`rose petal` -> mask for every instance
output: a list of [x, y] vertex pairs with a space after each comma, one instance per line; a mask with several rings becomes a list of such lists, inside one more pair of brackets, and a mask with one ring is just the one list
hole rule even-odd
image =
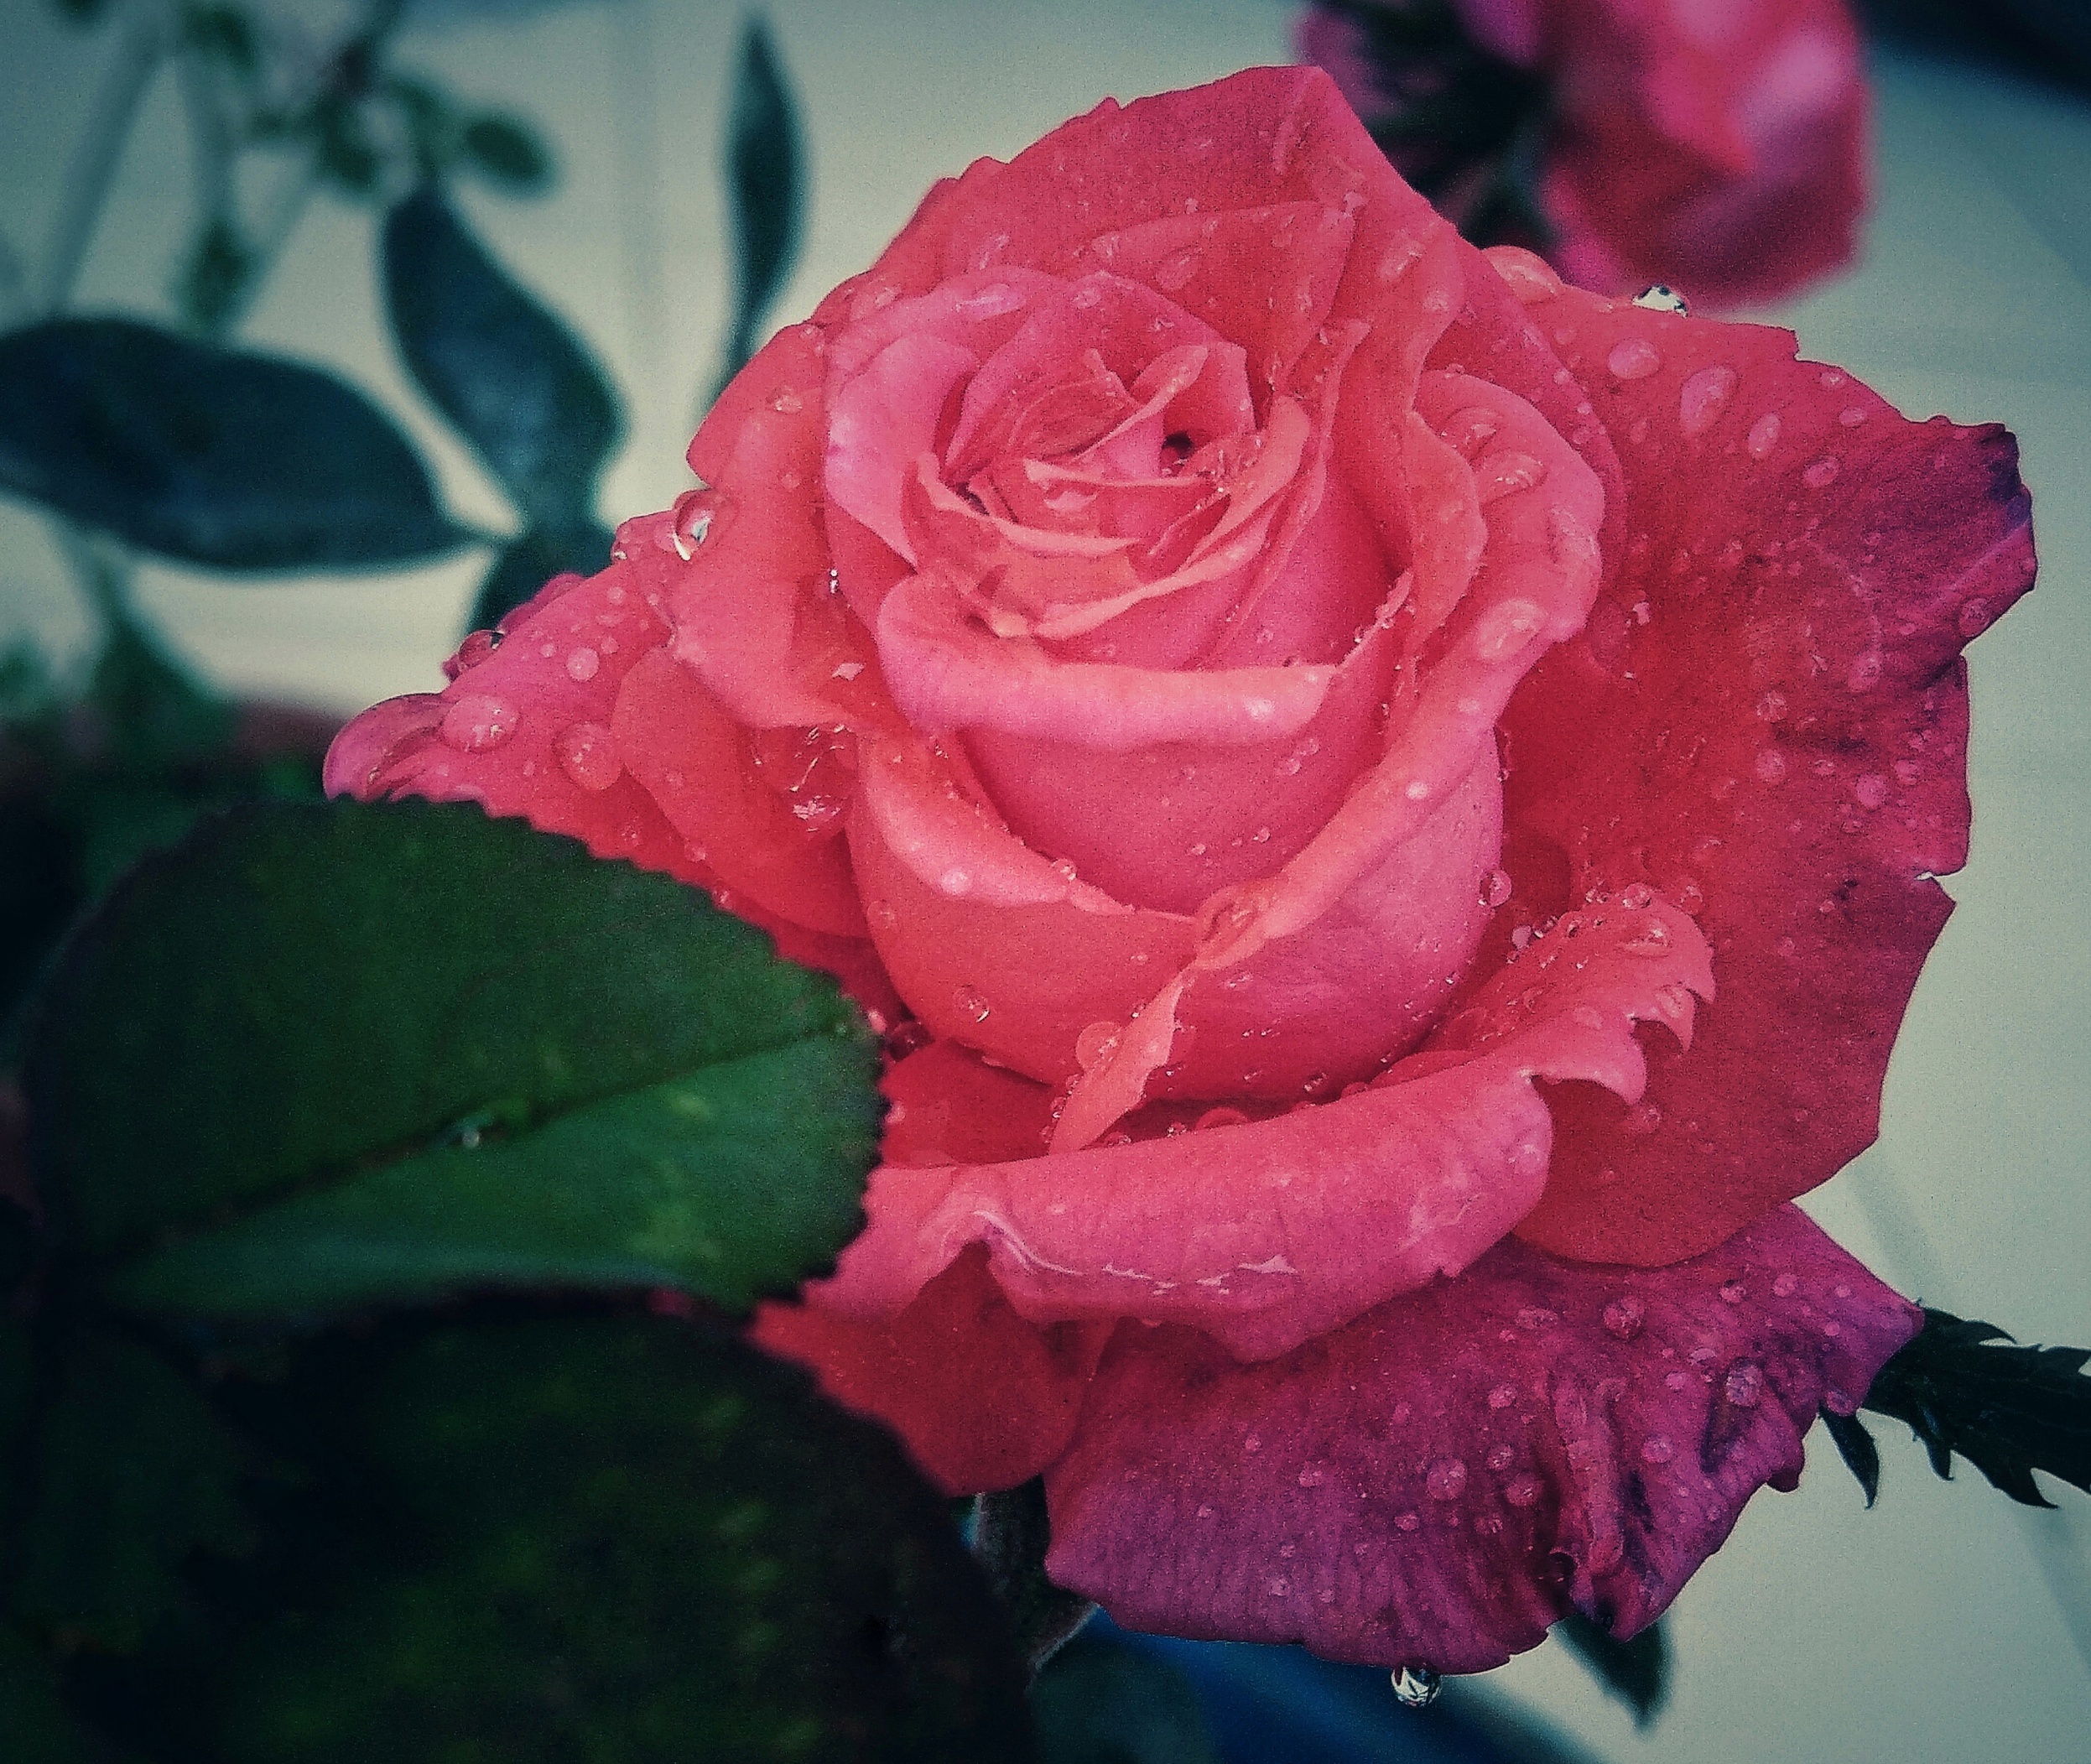
[[1281, 1361], [1241, 1367], [1193, 1330], [1121, 1330], [1100, 1367], [1068, 1453], [1046, 1472], [1053, 1538], [1046, 1567], [1055, 1583], [1100, 1600], [1117, 1621], [1142, 1631], [1303, 1644], [1330, 1657], [1471, 1673], [1501, 1664], [1574, 1608], [1626, 1637], [1654, 1619], [1726, 1535], [1758, 1486], [1793, 1487], [1803, 1464], [1802, 1436], [1824, 1404], [1848, 1413], [1883, 1362], [1917, 1331], [1920, 1314], [1871, 1277], [1794, 1209], [1780, 1209], [1695, 1260], [1651, 1272], [1560, 1262], [1514, 1241], [1500, 1246], [1456, 1280], [1400, 1298]]
[[1969, 815], [1964, 784], [1965, 694], [1957, 651], [2031, 584], [2030, 506], [2004, 432], [1907, 422], [1842, 372], [1795, 361], [1789, 333], [1672, 317], [1568, 293], [1539, 307], [1622, 446], [1630, 539], [1623, 575], [1594, 608], [1584, 639], [1549, 658], [1521, 688], [1506, 716], [1506, 838], [1563, 878], [1564, 898], [1526, 898], [1538, 912], [1646, 881], [1694, 911], [1714, 949], [1723, 992], [1689, 1058], [1656, 1054], [1646, 1113], [1633, 1117], [1589, 1094], [1559, 1099], [1560, 1141], [1547, 1199], [1521, 1229], [1556, 1253], [1651, 1264], [1697, 1252], [1767, 1207], [1825, 1181], [1875, 1137], [1882, 1072], [1918, 968], [1950, 905], [1932, 879], [1964, 861]]
[[1342, 208], [1303, 201], [1157, 217], [1100, 234], [1074, 247], [1041, 260], [1044, 268], [1070, 276], [1100, 268], [1146, 284], [1248, 352], [1251, 382], [1260, 393], [1286, 385], [1315, 331], [1326, 322], [1351, 244], [1355, 222]]
[[762, 1305], [749, 1334], [757, 1346], [806, 1366], [831, 1399], [887, 1424], [906, 1442], [918, 1466], [949, 1495], [1012, 1488], [1029, 1480], [1062, 1454], [1074, 1428], [1084, 1392], [1112, 1329], [1109, 1323], [1034, 1325], [1017, 1316], [989, 1274], [984, 1251], [964, 1253], [904, 1311], [887, 1323], [867, 1324], [811, 1305]]
[[[1231, 1002], [1201, 1008], [1199, 996], [1253, 965], [1271, 945], [1273, 986], [1256, 1029], [1294, 1030], [1251, 1064], [1226, 1038], [1199, 1034], [1187, 1051], [1171, 1047], [1155, 1061], [1183, 1068], [1173, 1080], [1150, 1081], [1147, 1094], [1242, 1094], [1241, 1073], [1255, 1073], [1246, 1095], [1275, 1095], [1367, 1072], [1376, 1057], [1405, 1052], [1434, 1013], [1416, 989], [1417, 954], [1445, 958], [1444, 976], [1459, 974], [1481, 933], [1477, 886], [1483, 862], [1494, 861], [1495, 721], [1541, 654], [1581, 629], [1596, 591], [1600, 491], [1594, 473], [1526, 403], [1501, 389], [1449, 373], [1430, 375], [1419, 388], [1422, 411], [1447, 427], [1484, 402], [1494, 426], [1475, 452], [1490, 481], [1487, 544], [1474, 581], [1418, 670], [1421, 689], [1397, 706], [1385, 755], [1308, 845], [1275, 874], [1206, 902], [1199, 914], [1206, 930], [1189, 986], [1173, 991], [1178, 1022], [1202, 1027], [1205, 1010], [1225, 1021], [1242, 1013]], [[1403, 930], [1395, 987], [1351, 1004], [1332, 1030], [1329, 1003], [1339, 976], [1355, 980], [1359, 925]], [[1077, 1132], [1102, 1132], [1112, 1119], [1078, 1087], [1056, 1136], [1056, 1147], [1073, 1148]], [[1454, 804], [1467, 805], [1439, 830], [1462, 830], [1464, 840], [1416, 860], [1404, 853]], [[1397, 881], [1428, 874], [1428, 915], [1408, 920]], [[1121, 1067], [1113, 1076], [1113, 1095], [1137, 1096]], [[1422, 616], [1412, 606], [1396, 622], [1413, 632]]]
[[[1398, 1293], [1467, 1266], [1532, 1206], [1546, 1179], [1551, 1117], [1532, 1081], [1603, 1083], [1637, 1101], [1643, 1068], [1631, 1022], [1667, 1017], [1662, 988], [1704, 981], [1704, 953], [1683, 918], [1656, 955], [1606, 960], [1663, 915], [1641, 912], [1587, 930], [1588, 967], [1545, 994], [1514, 1032], [1465, 1054], [1430, 1054], [1345, 1099], [1267, 1119], [1116, 1146], [1001, 1162], [876, 1171], [866, 1201], [871, 1224], [845, 1251], [821, 1300], [831, 1309], [871, 1320], [897, 1314], [971, 1241], [990, 1244], [996, 1277], [1020, 1314], [1040, 1323], [1121, 1316], [1195, 1324], [1241, 1358], [1271, 1358]], [[1116, 1055], [1105, 1050], [1090, 1071], [1106, 1083]]]
[[655, 554], [616, 559], [596, 578], [570, 577], [558, 594], [542, 594], [509, 617], [502, 641], [461, 672], [440, 695], [415, 695], [377, 705], [351, 721], [336, 737], [325, 768], [329, 791], [372, 801], [403, 794], [481, 804], [489, 814], [522, 816], [542, 830], [578, 836], [599, 856], [620, 857], [692, 881], [710, 880], [626, 768], [608, 734], [611, 707], [627, 672], [666, 638], [667, 629], [653, 608], [665, 597], [673, 559]]
[[965, 794], [949, 765], [918, 739], [866, 738], [862, 790], [848, 818], [850, 851], [871, 932], [897, 986], [923, 1022], [1039, 1080], [1055, 1084], [1077, 1069], [1075, 1044], [1089, 1024], [1125, 1017], [1151, 993], [1157, 977], [1179, 966], [1194, 943], [1191, 921], [1177, 915], [1130, 909], [1013, 839]]
[[1217, 890], [1269, 873], [1304, 848], [1360, 775], [1376, 761], [1382, 738], [1378, 710], [1386, 698], [1397, 653], [1387, 632], [1373, 630], [1373, 605], [1345, 606], [1345, 597], [1384, 591], [1385, 565], [1355, 516], [1355, 504], [1341, 492], [1299, 551], [1297, 568], [1257, 606], [1259, 631], [1279, 641], [1246, 645], [1250, 653], [1294, 654], [1315, 665], [1337, 664], [1313, 717], [1297, 731], [1252, 744], [1220, 746], [1177, 742], [1118, 750], [972, 727], [964, 739], [992, 799], [1018, 835], [1074, 863], [1084, 875], [1126, 902], [1189, 914]]
[[1654, 13], [1638, 16], [1610, 4], [1577, 8], [1575, 25], [1558, 20], [1549, 50], [1563, 101], [1542, 182], [1542, 204], [1561, 237], [1555, 259], [1573, 282], [1607, 293], [1625, 293], [1655, 279], [1682, 283], [1695, 301], [1716, 307], [1776, 298], [1850, 260], [1865, 195], [1868, 98], [1858, 34], [1848, 9], [1828, 0], [1788, 0], [1782, 5], [1712, 9], [1695, 30]]
[[809, 792], [794, 806], [815, 811], [809, 820], [752, 773], [747, 732], [736, 725], [694, 675], [663, 650], [648, 653], [627, 675], [611, 715], [611, 731], [629, 765], [679, 833], [721, 881], [780, 917], [832, 935], [862, 937], [866, 929], [840, 833], [845, 799]]
[[897, 704], [916, 729], [934, 731], [983, 727], [1121, 752], [1174, 741], [1242, 745], [1296, 734], [1312, 721], [1335, 673], [1327, 666], [1250, 668], [1170, 674], [1096, 663], [1060, 663], [1031, 639], [995, 637], [971, 627], [963, 602], [950, 580], [934, 574], [910, 577], [891, 592], [880, 612], [876, 633], [883, 676]]

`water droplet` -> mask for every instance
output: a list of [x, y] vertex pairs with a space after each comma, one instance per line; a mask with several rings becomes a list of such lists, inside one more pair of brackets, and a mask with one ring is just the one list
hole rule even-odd
[[1308, 1488], [1322, 1486], [1325, 1480], [1324, 1472], [1318, 1466], [1310, 1465], [1303, 1468], [1298, 1478], [1298, 1486]]
[[1537, 487], [1545, 481], [1547, 469], [1543, 461], [1521, 452], [1505, 451], [1490, 455], [1476, 476], [1477, 500], [1485, 507], [1506, 496]]
[[1417, 1514], [1412, 1511], [1399, 1514], [1395, 1522], [1397, 1528], [1406, 1532], [1413, 1532], [1420, 1528], [1421, 1520]]
[[607, 789], [621, 778], [624, 768], [608, 728], [600, 723], [590, 721], [569, 726], [554, 738], [554, 752], [563, 771], [577, 786], [592, 792]]
[[1419, 1709], [1428, 1708], [1437, 1700], [1442, 1688], [1442, 1678], [1437, 1672], [1428, 1668], [1403, 1666], [1392, 1672], [1391, 1681], [1395, 1698], [1405, 1707]]
[[1487, 1454], [1486, 1462], [1489, 1470], [1498, 1471], [1506, 1469], [1514, 1462], [1516, 1455], [1516, 1449], [1506, 1444], [1494, 1447]]
[[1664, 1382], [1666, 1387], [1673, 1392], [1681, 1392], [1688, 1388], [1691, 1382], [1690, 1376], [1680, 1371], [1666, 1373]]
[[1886, 778], [1878, 774], [1868, 773], [1860, 775], [1854, 783], [1854, 793], [1859, 802], [1867, 809], [1877, 809], [1886, 802], [1891, 791]]
[[454, 681], [463, 673], [483, 662], [499, 645], [502, 636], [497, 630], [484, 629], [472, 632], [464, 638], [455, 653], [442, 665], [446, 679]]
[[1764, 1387], [1764, 1376], [1761, 1368], [1754, 1363], [1745, 1361], [1729, 1369], [1724, 1382], [1724, 1393], [1729, 1402], [1738, 1408], [1754, 1408], [1760, 1401]]
[[898, 1063], [931, 1043], [935, 1038], [934, 1032], [918, 1020], [908, 1017], [896, 1024], [883, 1038], [882, 1046], [887, 1059]]
[[1432, 1499], [1442, 1501], [1456, 1501], [1464, 1490], [1468, 1480], [1468, 1471], [1464, 1461], [1455, 1458], [1435, 1460], [1430, 1465], [1426, 1475], [1426, 1491]]
[[1526, 1476], [1516, 1480], [1506, 1486], [1503, 1491], [1506, 1501], [1513, 1506], [1521, 1508], [1530, 1507], [1537, 1502], [1543, 1491], [1542, 1484], [1536, 1477]]
[[1690, 309], [1686, 298], [1666, 284], [1656, 284], [1645, 288], [1633, 298], [1632, 303], [1635, 306], [1646, 310], [1688, 315]]
[[1880, 681], [1883, 669], [1883, 658], [1878, 650], [1869, 650], [1854, 659], [1848, 672], [1846, 683], [1849, 689], [1854, 691], [1868, 690]]
[[1490, 1408], [1500, 1409], [1506, 1408], [1516, 1402], [1517, 1393], [1516, 1387], [1508, 1382], [1494, 1387], [1488, 1394], [1488, 1402]]
[[1513, 890], [1512, 882], [1506, 872], [1499, 868], [1492, 871], [1482, 880], [1480, 895], [1480, 903], [1492, 909], [1501, 906], [1510, 898]]
[[1641, 1454], [1644, 1460], [1651, 1465], [1660, 1465], [1668, 1462], [1674, 1455], [1674, 1445], [1665, 1435], [1655, 1434], [1648, 1437], [1641, 1446]]
[[1719, 1295], [1724, 1303], [1733, 1305], [1740, 1303], [1746, 1296], [1746, 1288], [1739, 1283], [1732, 1282], [1724, 1283], [1719, 1289]]
[[1662, 365], [1660, 355], [1652, 344], [1641, 337], [1627, 337], [1613, 346], [1607, 357], [1607, 367], [1612, 374], [1621, 380], [1636, 380], [1656, 373]]
[[1767, 457], [1776, 445], [1782, 429], [1781, 417], [1775, 412], [1761, 415], [1747, 432], [1745, 446], [1752, 458], [1761, 461]]
[[1802, 472], [1802, 481], [1811, 489], [1818, 490], [1825, 488], [1838, 477], [1840, 467], [1838, 460], [1826, 455], [1809, 463]]
[[1791, 1271], [1780, 1272], [1773, 1281], [1772, 1289], [1774, 1295], [1782, 1298], [1791, 1298], [1797, 1288], [1797, 1278]]
[[1848, 1417], [1856, 1413], [1859, 1402], [1850, 1393], [1839, 1387], [1832, 1387], [1824, 1391], [1823, 1406], [1830, 1413]]
[[1637, 932], [1634, 937], [1625, 941], [1622, 946], [1626, 952], [1645, 957], [1655, 957], [1667, 953], [1670, 944], [1670, 933], [1662, 920], [1651, 918]]
[[1776, 748], [1767, 747], [1758, 752], [1753, 764], [1754, 773], [1761, 781], [1768, 784], [1775, 784], [1782, 781], [1787, 775], [1787, 763], [1782, 753]]
[[1776, 722], [1783, 720], [1788, 713], [1788, 702], [1784, 694], [1775, 689], [1765, 692], [1756, 702], [1756, 713], [1760, 719], [1770, 722]]
[[502, 745], [513, 735], [519, 722], [520, 709], [510, 701], [490, 695], [470, 695], [456, 700], [447, 710], [439, 730], [442, 737], [450, 747], [466, 752], [485, 752]]
[[1620, 905], [1630, 910], [1644, 910], [1651, 905], [1654, 898], [1652, 890], [1646, 883], [1633, 883], [1624, 889], [1619, 898]]
[[1686, 378], [1680, 390], [1679, 424], [1687, 435], [1700, 435], [1715, 422], [1739, 382], [1735, 371], [1723, 365], [1700, 369]]
[[1546, 621], [1542, 608], [1528, 600], [1508, 600], [1490, 611], [1477, 625], [1472, 640], [1475, 655], [1485, 663], [1500, 660], [1514, 650], [1521, 648]]
[[1164, 258], [1157, 265], [1152, 273], [1154, 284], [1163, 292], [1172, 294], [1180, 291], [1192, 278], [1197, 268], [1199, 255], [1194, 250], [1183, 250]]
[[1206, 1111], [1194, 1122], [1194, 1130], [1203, 1132], [1221, 1127], [1246, 1124], [1250, 1118], [1241, 1109], [1223, 1106]]
[[1632, 1340], [1641, 1333], [1645, 1323], [1646, 1308], [1644, 1302], [1633, 1295], [1623, 1295], [1606, 1303], [1601, 1314], [1604, 1325], [1610, 1333], [1624, 1341]]
[[575, 649], [569, 654], [564, 663], [565, 670], [570, 678], [578, 682], [585, 682], [592, 679], [600, 669], [600, 656], [596, 649], [585, 646]]
[[1978, 596], [1966, 601], [1959, 609], [1957, 619], [1958, 628], [1964, 637], [1972, 638], [1980, 634], [1992, 621], [1993, 614], [1988, 601]]
[[1267, 1592], [1272, 1596], [1281, 1597], [1287, 1595], [1291, 1590], [1291, 1582], [1284, 1575], [1269, 1577], [1266, 1583]]
[[1516, 1313], [1516, 1320], [1520, 1327], [1528, 1330], [1535, 1330], [1551, 1326], [1559, 1321], [1558, 1314], [1553, 1310], [1542, 1307], [1524, 1307]]
[[954, 1007], [960, 1015], [976, 1023], [985, 1021], [990, 1014], [991, 1008], [987, 1002], [977, 990], [970, 985], [962, 985], [954, 990], [953, 999]]

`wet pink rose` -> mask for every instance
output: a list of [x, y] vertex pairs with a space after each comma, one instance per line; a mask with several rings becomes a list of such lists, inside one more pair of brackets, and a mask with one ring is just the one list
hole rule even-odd
[[763, 349], [704, 423], [689, 455], [707, 487], [623, 528], [606, 572], [561, 580], [458, 656], [448, 690], [377, 706], [335, 744], [333, 789], [471, 799], [690, 881], [842, 978], [888, 1037], [891, 1111], [864, 1232], [801, 1303], [767, 1308], [757, 1335], [892, 1425], [949, 1491], [1047, 1482], [1055, 1577], [1144, 1627], [1308, 1643], [1337, 1657], [1474, 1670], [1534, 1643], [1573, 1605], [1628, 1632], [1658, 1612], [1762, 1483], [1791, 1486], [1818, 1408], [1854, 1404], [1917, 1317], [1788, 1205], [1871, 1140], [1887, 1050], [1965, 847], [1964, 644], [2030, 583], [2028, 507], [2003, 432], [1909, 422], [1840, 372], [1796, 361], [1789, 335], [1642, 310], [1565, 288], [1533, 257], [1475, 251], [1396, 177], [1325, 75], [1292, 68], [1098, 111], [934, 190], [882, 260]]
[[1630, 292], [1652, 283], [1674, 284], [1709, 310], [1779, 298], [1849, 263], [1867, 189], [1867, 96], [1856, 24], [1839, 0], [1325, 0], [1304, 15], [1296, 32], [1300, 55], [1330, 70], [1394, 162], [1474, 238], [1533, 245], [1571, 282], [1605, 293]]

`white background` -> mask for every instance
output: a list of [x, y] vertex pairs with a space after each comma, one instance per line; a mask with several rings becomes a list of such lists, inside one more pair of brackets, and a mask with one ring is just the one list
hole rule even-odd
[[[2005, 421], [2021, 436], [2043, 566], [2036, 593], [1973, 648], [1974, 855], [1948, 888], [1961, 904], [1925, 973], [1891, 1069], [1880, 1146], [1808, 1204], [1815, 1216], [1903, 1289], [2041, 1340], [2091, 1343], [2091, 106], [1999, 76], [1879, 57], [1879, 190], [1861, 268], [1820, 294], [1764, 315], [1797, 328], [1805, 354], [1849, 368], [1912, 415]], [[1484, 1680], [1610, 1759], [2082, 1764], [2091, 1746], [2091, 1501], [2058, 1485], [2059, 1515], [2021, 1515], [1969, 1471], [1940, 1485], [1895, 1423], [1875, 1423], [1886, 1464], [1881, 1502], [1870, 1514], [1819, 1430], [1800, 1493], [1762, 1496], [1674, 1606], [1675, 1703], [1645, 1738], [1557, 1647], [1544, 1647]], [[610, 519], [663, 505], [683, 484], [679, 454], [725, 329], [727, 281], [717, 150], [738, 23], [734, 8], [690, 0], [612, 0], [559, 8], [430, 0], [401, 40], [399, 62], [439, 74], [463, 96], [526, 110], [559, 147], [564, 176], [548, 200], [468, 200], [472, 218], [502, 255], [591, 341], [633, 408], [631, 442], [606, 479], [601, 511]], [[985, 153], [1005, 157], [1107, 92], [1126, 98], [1286, 58], [1291, 8], [1277, 0], [777, 0], [768, 9], [811, 143], [812, 207], [804, 258], [774, 316], [791, 319], [875, 255], [934, 179]], [[478, 554], [405, 575], [239, 584], [148, 570], [145, 606], [179, 653], [227, 688], [351, 710], [392, 693], [432, 688], [486, 562]], [[391, 406], [438, 465], [447, 505], [481, 526], [508, 525], [501, 498], [412, 393], [379, 325], [371, 216], [323, 199], [310, 212], [243, 334], [248, 342], [333, 365]], [[43, 0], [0, 0], [0, 232], [34, 263], [110, 39], [60, 25]], [[190, 171], [174, 86], [161, 81], [134, 133], [76, 302], [85, 310], [158, 308], [188, 213]], [[84, 641], [85, 620], [37, 517], [0, 502], [0, 641], [29, 629], [62, 658]], [[322, 28], [334, 12], [321, 0], [289, 10]]]

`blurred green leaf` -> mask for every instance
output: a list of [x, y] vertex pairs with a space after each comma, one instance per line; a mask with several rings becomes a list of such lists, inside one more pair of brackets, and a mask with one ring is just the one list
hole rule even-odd
[[70, 1647], [85, 1645], [114, 1652], [133, 1650], [179, 1596], [178, 1570], [194, 1551], [237, 1556], [253, 1546], [252, 1530], [232, 1491], [243, 1465], [242, 1451], [181, 1375], [143, 1346], [107, 1335], [88, 1335], [65, 1357], [57, 1397], [39, 1418], [18, 1564], [10, 1597], [14, 1615]]
[[590, 521], [556, 528], [533, 528], [502, 550], [481, 585], [468, 620], [468, 629], [492, 629], [556, 575], [570, 571], [585, 575], [596, 574], [606, 566], [613, 536], [608, 528]]
[[203, 688], [137, 624], [125, 622], [111, 631], [95, 663], [86, 702], [99, 721], [106, 752], [122, 764], [157, 770], [221, 751], [230, 738], [236, 718], [231, 707]]
[[549, 187], [554, 166], [549, 151], [537, 133], [520, 118], [497, 112], [483, 112], [471, 117], [465, 126], [459, 143], [466, 162], [489, 181], [513, 194], [534, 194]]
[[234, 810], [136, 871], [75, 934], [31, 1012], [25, 1068], [35, 1173], [55, 1220], [87, 1254], [133, 1257], [107, 1283], [122, 1303], [211, 1314], [340, 1307], [486, 1285], [680, 1286], [736, 1309], [823, 1266], [859, 1226], [858, 1194], [875, 1156], [880, 1117], [873, 1039], [830, 981], [774, 958], [767, 939], [689, 888], [466, 805], [337, 803]]
[[330, 94], [315, 107], [308, 122], [313, 136], [315, 169], [322, 178], [353, 199], [374, 194], [384, 169], [382, 159], [370, 135], [368, 126], [355, 99], [339, 94]]
[[184, 8], [180, 26], [185, 45], [216, 59], [239, 75], [251, 75], [259, 69], [259, 55], [253, 23], [245, 12], [230, 5], [188, 5]]
[[330, 375], [283, 361], [203, 343], [129, 320], [53, 320], [0, 336], [0, 486], [142, 548], [187, 562], [234, 571], [370, 567], [416, 560], [451, 550], [465, 538], [438, 510], [426, 470], [393, 423], [359, 393]]
[[1650, 1624], [1631, 1638], [1621, 1642], [1603, 1626], [1576, 1612], [1555, 1625], [1553, 1631], [1597, 1678], [1609, 1694], [1628, 1705], [1638, 1730], [1648, 1729], [1660, 1715], [1670, 1694], [1671, 1656], [1666, 1632], [1660, 1621]]
[[384, 273], [389, 316], [403, 355], [427, 395], [461, 431], [535, 525], [569, 528], [590, 520], [596, 478], [622, 427], [617, 399], [595, 362], [563, 323], [511, 277], [476, 240], [437, 190], [426, 187], [393, 206], [383, 232]]
[[188, 322], [201, 333], [214, 335], [224, 327], [236, 310], [254, 272], [253, 252], [230, 220], [215, 218], [202, 229], [175, 281], [174, 292], [177, 304]]
[[107, 10], [108, 0], [52, 0], [53, 9], [62, 17], [75, 23], [86, 24], [97, 21]]
[[799, 1369], [767, 1360], [728, 1335], [658, 1320], [599, 1319], [445, 1326], [362, 1372], [323, 1366], [306, 1374], [338, 1419], [342, 1455], [393, 1517], [371, 1532], [352, 1573], [263, 1628], [224, 1664], [219, 1755], [228, 1763], [547, 1764], [798, 1760], [969, 1764], [1029, 1756], [1020, 1676], [1006, 1629], [941, 1508], [889, 1435], [823, 1402]]
[[736, 308], [718, 390], [721, 390], [753, 354], [762, 319], [782, 288], [799, 245], [804, 195], [804, 149], [793, 106], [779, 60], [764, 23], [757, 18], [748, 20], [742, 34], [727, 141], [728, 186], [738, 268]]

